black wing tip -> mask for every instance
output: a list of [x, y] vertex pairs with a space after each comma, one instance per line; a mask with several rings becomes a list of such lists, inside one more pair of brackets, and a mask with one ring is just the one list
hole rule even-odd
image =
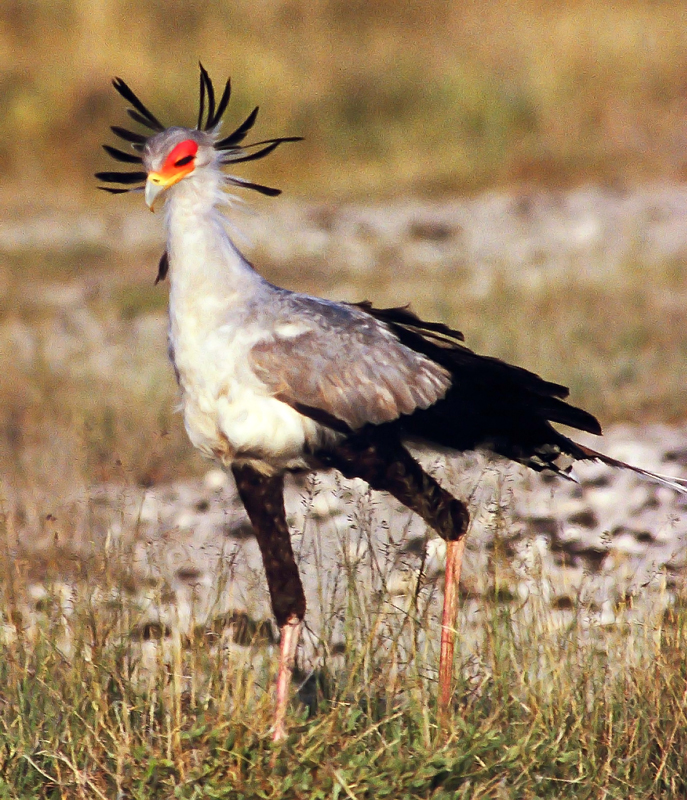
[[580, 430], [599, 436], [603, 435], [602, 427], [598, 419], [591, 413], [573, 406], [575, 409], [575, 427]]
[[433, 339], [437, 342], [444, 340], [451, 342], [465, 342], [465, 337], [463, 333], [441, 322], [432, 322], [421, 319], [411, 308], [410, 304], [394, 307], [380, 309], [375, 307], [368, 299], [353, 304], [372, 316], [392, 325], [398, 325], [407, 329], [411, 329], [421, 336], [425, 336]]

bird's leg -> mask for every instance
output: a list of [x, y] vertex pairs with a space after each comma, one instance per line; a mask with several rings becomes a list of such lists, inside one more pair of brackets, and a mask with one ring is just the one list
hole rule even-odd
[[459, 539], [447, 541], [444, 598], [441, 629], [439, 681], [439, 692], [438, 705], [441, 714], [445, 714], [449, 707], [452, 694], [452, 682], [458, 606], [458, 593], [464, 548], [466, 539], [463, 537]]
[[369, 438], [362, 435], [347, 439], [325, 457], [326, 464], [336, 468], [346, 476], [362, 478], [374, 489], [387, 491], [406, 506], [420, 515], [447, 543], [444, 601], [442, 617], [439, 677], [439, 710], [443, 715], [448, 708], [452, 694], [452, 680], [458, 604], [458, 588], [469, 515], [466, 505], [454, 497], [423, 469], [397, 439], [377, 437]]
[[306, 604], [303, 588], [294, 556], [284, 508], [282, 475], [268, 476], [261, 473], [248, 464], [231, 466], [239, 494], [254, 528], [264, 565], [274, 614], [281, 632], [280, 657], [278, 676], [273, 741], [280, 741], [286, 737], [285, 720], [289, 690], [301, 627], [301, 622], [305, 614]]
[[277, 683], [275, 719], [273, 734], [273, 741], [281, 741], [286, 737], [285, 716], [288, 700], [289, 690], [293, 673], [296, 652], [299, 641], [302, 624], [301, 619], [296, 615], [292, 615], [281, 628], [280, 659]]

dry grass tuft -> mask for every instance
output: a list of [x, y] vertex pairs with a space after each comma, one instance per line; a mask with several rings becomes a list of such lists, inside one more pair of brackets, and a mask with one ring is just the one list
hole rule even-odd
[[70, 587], [55, 581], [31, 607], [26, 606], [20, 579], [10, 571], [3, 582], [0, 675], [3, 691], [0, 707], [0, 792], [7, 797], [63, 798], [276, 797], [302, 800], [328, 797], [489, 798], [633, 797], [640, 798], [678, 797], [685, 792], [687, 680], [683, 655], [687, 630], [684, 606], [643, 625], [600, 627], [581, 603], [562, 613], [552, 611], [533, 594], [526, 603], [512, 603], [497, 593], [465, 608], [460, 627], [476, 623], [477, 637], [464, 644], [457, 661], [455, 707], [445, 730], [437, 726], [434, 683], [436, 655], [424, 633], [426, 596], [421, 592], [417, 607], [388, 616], [387, 598], [359, 591], [354, 573], [349, 576], [351, 604], [344, 629], [344, 644], [334, 651], [323, 641], [320, 668], [303, 683], [291, 711], [289, 741], [276, 749], [270, 742], [272, 649], [232, 647], [220, 628], [199, 629], [193, 638], [152, 625], [141, 631], [139, 610], [124, 590], [127, 552], [113, 546], [96, 571], [77, 577]]

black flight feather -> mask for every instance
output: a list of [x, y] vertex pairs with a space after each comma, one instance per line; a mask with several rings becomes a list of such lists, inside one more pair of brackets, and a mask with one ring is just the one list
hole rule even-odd
[[256, 107], [242, 124], [236, 130], [226, 137], [215, 144], [215, 148], [219, 150], [228, 149], [242, 142], [245, 137], [254, 124], [260, 107]]
[[[155, 116], [151, 113], [130, 88], [121, 78], [117, 77], [112, 82], [114, 87], [118, 93], [134, 106], [141, 116], [129, 114], [135, 119], [151, 129], [158, 131], [164, 131], [164, 127]], [[143, 118], [147, 121], [142, 122]]]
[[127, 163], [132, 163], [142, 164], [142, 157], [128, 153], [107, 145], [102, 145], [103, 149], [113, 158], [117, 161]]
[[408, 305], [383, 309], [375, 309], [368, 300], [352, 304], [375, 317], [389, 323], [412, 328], [422, 335], [427, 336], [440, 342], [447, 339], [451, 341], [446, 344], [453, 345], [457, 342], [464, 342], [464, 335], [459, 331], [443, 323], [426, 321], [417, 316]]
[[[561, 423], [594, 434], [601, 434], [601, 427], [594, 416], [563, 401], [568, 394], [567, 387], [543, 379], [534, 373], [492, 357], [478, 355], [461, 343], [462, 335], [445, 325], [422, 320], [407, 308], [376, 309], [368, 302], [354, 304], [390, 327], [402, 343], [446, 368], [454, 378], [454, 383], [444, 399], [428, 409], [417, 411], [402, 423], [409, 433], [445, 444], [456, 449], [468, 449], [488, 439], [486, 432], [495, 437], [494, 420], [501, 420], [503, 429], [492, 443], [495, 451], [525, 463], [513, 447], [516, 441], [525, 442], [529, 436], [534, 444], [545, 432], [567, 452], [579, 459], [574, 443], [546, 426], [548, 421]], [[524, 425], [527, 420], [530, 431], [516, 431], [517, 425]], [[527, 460], [529, 467], [541, 468]], [[474, 441], [466, 439], [475, 434]]]

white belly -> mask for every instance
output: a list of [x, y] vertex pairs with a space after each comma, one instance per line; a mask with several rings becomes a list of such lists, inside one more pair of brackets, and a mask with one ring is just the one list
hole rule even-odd
[[224, 385], [215, 397], [199, 397], [185, 391], [183, 397], [183, 407], [186, 430], [192, 443], [206, 455], [219, 459], [223, 464], [228, 465], [235, 461], [261, 461], [274, 470], [301, 468], [312, 466], [309, 456], [326, 437], [322, 426], [274, 398], [260, 395], [244, 387]]

